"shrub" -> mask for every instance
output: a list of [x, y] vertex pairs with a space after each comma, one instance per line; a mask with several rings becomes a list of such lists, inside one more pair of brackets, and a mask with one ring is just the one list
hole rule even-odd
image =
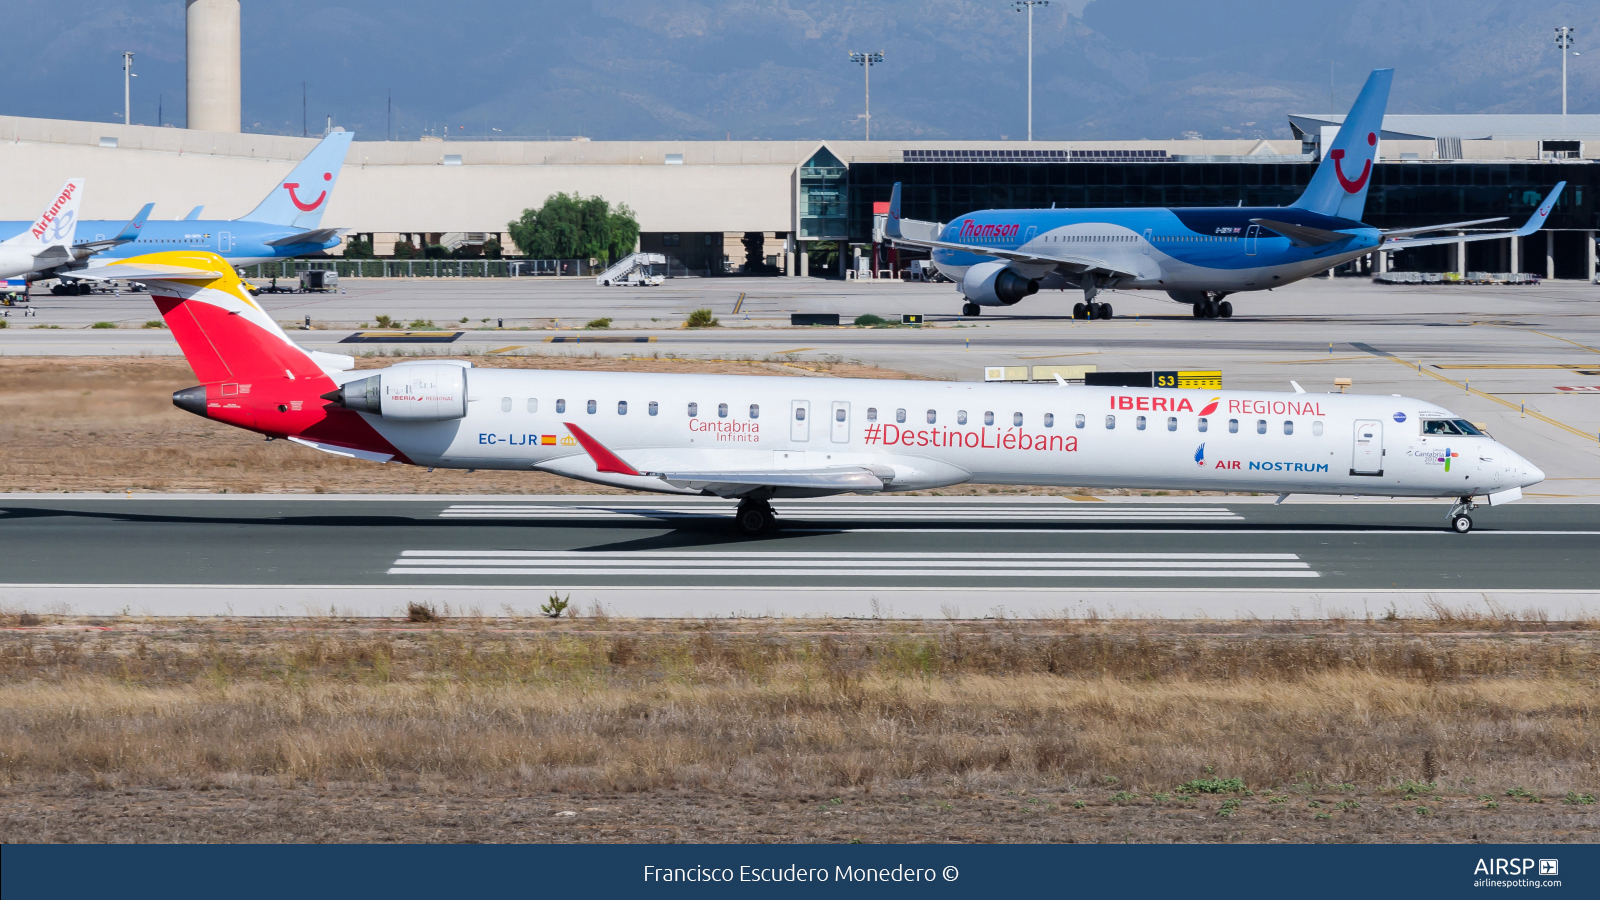
[[547, 617], [552, 618], [559, 618], [568, 607], [570, 599], [570, 595], [565, 599], [552, 594], [547, 602], [540, 607], [541, 613]]
[[0, 329], [3, 329], [9, 327], [9, 320], [7, 319], [0, 318]]
[[1233, 793], [1242, 793], [1247, 789], [1241, 779], [1234, 778], [1226, 779], [1212, 778], [1210, 779], [1196, 779], [1178, 786], [1175, 790], [1180, 793], [1206, 793], [1210, 794]]
[[91, 329], [114, 329], [118, 327], [115, 323], [107, 321], [100, 321], [92, 324]]
[[432, 329], [437, 327], [432, 320], [425, 320], [419, 318], [411, 321], [406, 327], [410, 329]]
[[602, 317], [590, 321], [586, 323], [585, 328], [590, 329], [608, 329], [614, 320], [609, 317]]
[[874, 314], [864, 314], [854, 319], [854, 325], [863, 327], [884, 326], [891, 324], [890, 322]]
[[374, 319], [377, 327], [386, 329], [393, 327], [397, 324], [391, 316], [387, 315], [376, 315]]
[[684, 325], [690, 328], [717, 327], [721, 324], [714, 316], [712, 311], [708, 308], [702, 308], [691, 311]]
[[407, 617], [409, 622], [431, 622], [438, 618], [437, 613], [430, 604], [411, 602], [407, 606]]
[[154, 320], [149, 320], [143, 324], [143, 328], [150, 329], [161, 329], [165, 328], [164, 320], [156, 319]]
[[1582, 794], [1569, 790], [1563, 802], [1567, 804], [1576, 805], [1593, 805], [1596, 801], [1594, 795]]
[[1229, 818], [1242, 807], [1242, 801], [1235, 799], [1229, 799], [1223, 803], [1216, 815], [1221, 818]]

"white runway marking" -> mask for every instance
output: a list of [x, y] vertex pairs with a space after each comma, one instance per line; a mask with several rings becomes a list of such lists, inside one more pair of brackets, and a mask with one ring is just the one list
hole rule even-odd
[[[793, 521], [846, 519], [864, 521], [929, 520], [963, 522], [1080, 521], [1086, 522], [1195, 521], [1243, 521], [1243, 517], [1222, 506], [1176, 507], [1086, 504], [947, 504], [785, 503], [780, 501], [774, 505], [780, 519]], [[669, 503], [650, 504], [567, 505], [558, 503], [538, 504], [453, 504], [439, 514], [441, 518], [489, 519], [658, 519], [723, 517], [733, 515], [733, 504]]]
[[941, 553], [789, 552], [749, 552], [643, 551], [623, 552], [492, 550], [406, 550], [386, 572], [390, 575], [514, 575], [713, 576], [736, 577], [785, 576], [871, 578], [963, 577], [968, 578], [1111, 578], [1115, 577], [1204, 578], [1316, 578], [1321, 576], [1294, 553]]

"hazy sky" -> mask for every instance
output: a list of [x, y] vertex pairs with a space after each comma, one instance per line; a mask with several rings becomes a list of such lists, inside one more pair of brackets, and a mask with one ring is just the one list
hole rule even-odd
[[[802, 0], [596, 0], [592, 2], [313, 2], [309, 0], [243, 0], [243, 123], [247, 131], [301, 134], [303, 81], [309, 130], [319, 134], [328, 116], [366, 140], [384, 139], [391, 91], [398, 138], [415, 139], [424, 129], [456, 135], [585, 135], [598, 139], [843, 138], [861, 135], [862, 70], [847, 59], [850, 50], [884, 50], [887, 60], [871, 72], [875, 137], [1019, 140], [1025, 134], [1026, 18], [999, 0], [867, 0], [831, 3]], [[1035, 13], [1035, 138], [1287, 137], [1287, 112], [1345, 111], [1370, 67], [1397, 67], [1391, 113], [1560, 112], [1560, 55], [1551, 44], [1554, 25], [1576, 25], [1581, 56], [1569, 59], [1570, 111], [1600, 114], [1600, 2], [1529, 3], [1524, 0], [1364, 0], [1315, 4], [1277, 0], [1061, 0]], [[122, 105], [121, 50], [135, 51], [134, 123], [184, 122], [184, 4], [179, 0], [0, 0], [8, 51], [0, 55], [0, 114], [120, 122]]]

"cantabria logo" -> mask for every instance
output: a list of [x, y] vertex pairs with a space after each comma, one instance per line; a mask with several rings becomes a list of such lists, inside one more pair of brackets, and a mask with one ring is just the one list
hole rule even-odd
[[[320, 206], [326, 197], [326, 190], [322, 191], [315, 200], [308, 204], [304, 202], [298, 197], [296, 190], [300, 187], [299, 183], [284, 182], [283, 187], [288, 191], [294, 205], [302, 211], [313, 211]], [[325, 172], [322, 177], [324, 181], [331, 181], [331, 173]]]
[[[1360, 176], [1354, 180], [1347, 178], [1342, 169], [1342, 162], [1345, 156], [1345, 150], [1340, 148], [1330, 151], [1329, 156], [1333, 163], [1336, 174], [1343, 189], [1352, 194], [1359, 192], [1366, 184], [1371, 172], [1372, 161], [1369, 157], [1365, 162]], [[1376, 146], [1376, 133], [1368, 133], [1367, 138], [1368, 146]]]

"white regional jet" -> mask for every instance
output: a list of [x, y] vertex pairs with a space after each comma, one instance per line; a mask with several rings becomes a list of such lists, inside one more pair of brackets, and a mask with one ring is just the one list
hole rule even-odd
[[352, 358], [301, 349], [257, 304], [225, 261], [211, 253], [178, 251], [141, 257], [92, 271], [100, 278], [134, 277], [146, 284], [201, 384], [175, 393], [174, 405], [201, 416], [346, 457], [438, 467], [540, 471], [636, 490], [739, 498], [737, 527], [752, 535], [775, 528], [769, 498], [929, 489], [963, 483], [1018, 484], [1450, 498], [1449, 528], [1465, 534], [1476, 502], [1509, 503], [1544, 474], [1524, 458], [1432, 401], [1395, 396], [1141, 389], [884, 380], [639, 374], [480, 369], [462, 361], [416, 361], [355, 373]]

